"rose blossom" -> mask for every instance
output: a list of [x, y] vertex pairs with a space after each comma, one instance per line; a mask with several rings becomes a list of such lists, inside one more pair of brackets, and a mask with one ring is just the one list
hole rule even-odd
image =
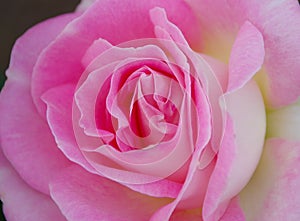
[[271, 0], [234, 1], [182, 0], [165, 1], [157, 0], [147, 1], [83, 0], [74, 13], [59, 16], [39, 24], [26, 32], [15, 44], [7, 73], [8, 79], [1, 93], [0, 107], [1, 161], [0, 194], [7, 220], [202, 220], [206, 221], [227, 220], [300, 220], [300, 197], [297, 191], [300, 186], [299, 162], [300, 152], [299, 134], [300, 54], [300, 7], [296, 0], [277, 1]]

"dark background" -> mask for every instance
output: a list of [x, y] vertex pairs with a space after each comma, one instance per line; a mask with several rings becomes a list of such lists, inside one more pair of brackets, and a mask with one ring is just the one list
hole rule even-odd
[[23, 34], [27, 29], [40, 22], [48, 18], [64, 13], [73, 11], [80, 1], [81, 0], [11, 0], [7, 1], [1, 1], [0, 14], [0, 26], [1, 30], [0, 39], [0, 76], [1, 74], [0, 83], [0, 89], [3, 84], [4, 78], [4, 73], [7, 68], [9, 63], [10, 53], [13, 45], [17, 38]]
[[[13, 45], [17, 38], [23, 34], [27, 29], [40, 22], [46, 19], [63, 13], [72, 12], [81, 0], [10, 0], [8, 1], [1, 1], [0, 12], [0, 26], [1, 30], [0, 37], [0, 88], [2, 88], [5, 80], [5, 76], [4, 74], [9, 64], [10, 54]], [[5, 219], [2, 213], [2, 203], [1, 206], [0, 220], [5, 220]]]

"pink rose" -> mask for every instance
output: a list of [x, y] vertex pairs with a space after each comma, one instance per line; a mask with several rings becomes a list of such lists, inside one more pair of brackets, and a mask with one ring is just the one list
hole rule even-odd
[[54, 18], [37, 25], [25, 33], [16, 43], [12, 52], [10, 67], [7, 71], [8, 79], [1, 93], [0, 107], [1, 161], [0, 192], [6, 218], [10, 220], [72, 220], [76, 221], [107, 220], [202, 220], [206, 221], [259, 220], [299, 220], [300, 154], [299, 116], [300, 74], [300, 7], [296, 0], [277, 1], [271, 0], [258, 1], [160, 0], [141, 1], [133, 0], [83, 0], [75, 12]]

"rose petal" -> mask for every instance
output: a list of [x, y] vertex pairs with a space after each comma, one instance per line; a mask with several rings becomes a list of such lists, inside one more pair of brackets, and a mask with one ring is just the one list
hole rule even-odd
[[262, 65], [264, 60], [264, 45], [263, 38], [260, 32], [250, 22], [246, 21], [241, 27], [236, 38], [234, 43], [232, 49], [229, 62], [229, 73], [228, 86], [227, 91], [232, 91], [242, 87], [258, 72]]
[[87, 50], [85, 53], [85, 54], [82, 59], [82, 63], [85, 67], [89, 67], [88, 66], [95, 58], [99, 56], [107, 50], [113, 47], [109, 42], [101, 38], [96, 40], [95, 40]]
[[233, 221], [231, 220], [238, 221], [244, 221], [246, 220], [242, 209], [241, 208], [239, 204], [239, 200], [237, 196], [230, 201], [230, 202], [224, 214], [221, 218], [220, 221]]
[[[194, 148], [194, 142], [190, 133], [188, 129], [192, 127], [190, 124], [191, 120], [191, 111], [188, 107], [188, 103], [190, 103], [186, 97], [183, 100], [183, 106], [180, 119], [181, 119], [179, 124], [183, 128], [178, 131], [172, 140], [168, 142], [159, 143], [151, 149], [131, 151], [127, 152], [120, 152], [111, 147], [104, 145], [96, 149], [95, 152], [105, 155], [108, 158], [127, 169], [139, 172], [142, 174], [146, 174], [155, 176], [153, 181], [165, 178], [172, 174], [177, 170], [184, 165], [184, 164], [190, 157]], [[101, 174], [102, 172], [100, 169], [99, 171]], [[183, 178], [177, 178], [181, 180]]]
[[[222, 134], [223, 123], [221, 111], [219, 104], [219, 98], [224, 92], [227, 85], [227, 67], [222, 63], [210, 57], [201, 55], [192, 50], [180, 29], [174, 24], [168, 20], [165, 10], [157, 7], [150, 11], [151, 18], [154, 24], [157, 37], [166, 40], [161, 43], [168, 49], [170, 56], [172, 56], [176, 64], [183, 68], [186, 72], [184, 77], [187, 85], [190, 85], [188, 78], [189, 78], [189, 74], [195, 77], [196, 81], [199, 81], [207, 92], [210, 102], [211, 107], [213, 128], [212, 135], [212, 149], [217, 152]], [[197, 99], [197, 91], [193, 99]], [[213, 159], [214, 155], [213, 153], [209, 159]], [[192, 80], [192, 88], [194, 82]], [[190, 90], [188, 86], [186, 90]]]
[[141, 1], [137, 0], [133, 1], [125, 0], [121, 1], [113, 0], [104, 0], [102, 1], [97, 1], [93, 4], [77, 19], [70, 23], [52, 45], [43, 52], [35, 68], [32, 85], [32, 92], [35, 103], [40, 113], [45, 113], [46, 108], [44, 103], [40, 100], [40, 96], [49, 89], [63, 83], [76, 83], [83, 72], [83, 68], [81, 60], [89, 46], [97, 39], [102, 38], [107, 40], [114, 45], [134, 39], [155, 37], [149, 15], [149, 10], [156, 6], [160, 6], [166, 9], [171, 20], [177, 23], [178, 25], [189, 38], [192, 42], [197, 44], [199, 30], [195, 24], [196, 19], [188, 6], [181, 0], [173, 1], [175, 0], [163, 1], [158, 0], [148, 1]]
[[81, 152], [75, 139], [74, 139], [74, 133], [72, 125], [72, 115], [73, 99], [74, 95], [75, 85], [63, 85], [55, 88], [49, 89], [46, 93], [42, 95], [42, 99], [47, 105], [47, 120], [52, 133], [55, 138], [58, 147], [65, 155], [68, 159], [81, 165], [89, 171], [95, 173], [95, 169], [88, 163]]
[[[202, 203], [201, 200], [202, 191], [197, 191], [197, 195], [193, 191], [195, 187], [203, 187], [203, 190], [206, 189], [206, 183], [208, 174], [211, 168], [208, 166], [203, 170], [197, 171], [199, 163], [200, 156], [204, 148], [207, 144], [209, 140], [210, 136], [211, 127], [210, 122], [209, 108], [204, 98], [203, 91], [199, 90], [199, 98], [198, 104], [201, 109], [198, 113], [198, 124], [202, 126], [199, 132], [197, 142], [195, 146], [196, 148], [192, 156], [187, 175], [184, 183], [182, 188], [177, 197], [173, 202], [163, 207], [154, 214], [151, 218], [151, 220], [168, 220], [172, 215], [172, 214], [181, 201], [186, 202], [181, 205], [183, 208], [187, 202], [186, 206], [194, 208], [200, 207]], [[215, 163], [212, 160], [211, 164]]]
[[0, 129], [1, 139], [1, 147], [6, 157], [24, 180], [33, 187], [44, 193], [48, 193], [48, 183], [52, 176], [59, 170], [69, 164], [69, 162], [58, 149], [53, 137], [48, 126], [41, 118], [37, 112], [30, 96], [30, 87], [23, 82], [12, 79], [8, 79], [8, 80], [1, 92], [0, 98], [0, 116], [2, 117]]
[[65, 219], [56, 205], [49, 196], [43, 194], [33, 189], [25, 183], [5, 158], [1, 150], [0, 151], [0, 187], [1, 199], [3, 202], [3, 207], [4, 213], [7, 219], [11, 221], [19, 221], [38, 220], [51, 221], [55, 220], [60, 221], [66, 220]]
[[266, 73], [267, 82], [262, 82], [265, 91], [268, 104], [273, 107], [277, 107], [292, 103], [299, 97], [300, 91], [300, 75], [298, 74], [300, 70], [300, 47], [298, 43], [300, 36], [300, 18], [299, 5], [298, 1], [293, 0], [287, 1], [260, 0], [248, 1], [234, 1], [222, 0], [218, 1], [202, 0], [187, 0], [198, 16], [203, 32], [208, 34], [204, 38], [204, 45], [211, 48], [204, 48], [203, 52], [214, 57], [223, 57], [223, 60], [228, 60], [231, 46], [236, 35], [239, 29], [246, 20], [250, 21], [262, 34], [264, 38], [265, 48], [266, 55], [264, 65]]
[[7, 71], [8, 79], [0, 94], [0, 108], [1, 124], [0, 128], [1, 140], [1, 146], [5, 155], [24, 180], [33, 187], [44, 193], [48, 193], [48, 184], [49, 180], [53, 174], [62, 167], [66, 166], [68, 162], [58, 150], [48, 127], [38, 114], [32, 101], [29, 85], [30, 84], [33, 67], [41, 51], [58, 35], [65, 25], [76, 17], [76, 14], [60, 16], [46, 21], [37, 25], [25, 33], [22, 37], [18, 39], [13, 49], [10, 66]]
[[[112, 97], [111, 101], [116, 97], [115, 94], [111, 95], [112, 92], [118, 93], [118, 87], [120, 86], [118, 82], [114, 84], [110, 85], [110, 82], [106, 82], [111, 74], [113, 73], [122, 60], [129, 58], [136, 60], [138, 60], [136, 65], [140, 64], [141, 66], [146, 62], [141, 58], [147, 57], [156, 60], [165, 60], [165, 54], [156, 46], [151, 45], [138, 48], [125, 48], [113, 47], [97, 57], [93, 61], [88, 67], [86, 71], [83, 75], [81, 81], [78, 86], [75, 96], [76, 103], [81, 113], [80, 125], [85, 129], [85, 133], [92, 136], [98, 136], [97, 125], [96, 121], [105, 122], [104, 118], [108, 117], [107, 108], [103, 109], [106, 104], [106, 97], [108, 97], [107, 103], [109, 103], [109, 97]], [[97, 98], [98, 98], [100, 91], [105, 99], [103, 104], [101, 103], [100, 109], [102, 115], [95, 113], [95, 110], [100, 108], [96, 106], [97, 102]], [[122, 72], [113, 77], [118, 79], [122, 76]], [[106, 90], [102, 92], [101, 87]], [[95, 117], [99, 117], [99, 119], [95, 119]], [[110, 107], [108, 104], [108, 111]]]
[[270, 137], [278, 137], [289, 140], [294, 141], [299, 141], [300, 139], [300, 132], [299, 134], [300, 128], [300, 99], [297, 103], [278, 109], [269, 111], [267, 117], [267, 136]]
[[299, 156], [300, 144], [299, 142], [291, 142], [283, 139], [276, 138], [267, 140], [261, 161], [258, 168], [250, 182], [245, 188], [240, 195], [241, 203], [240, 203], [245, 213], [247, 220], [267, 221], [272, 220], [277, 221], [282, 220], [297, 221], [300, 217], [300, 197], [299, 193], [300, 179], [299, 164], [300, 160]]
[[213, 173], [210, 179], [203, 208], [203, 217], [208, 221], [218, 220], [224, 213], [231, 198], [233, 198], [247, 183], [251, 177], [255, 169], [260, 157], [262, 151], [264, 140], [266, 124], [266, 120], [264, 104], [259, 90], [254, 81], [250, 81], [242, 88], [230, 94], [225, 95], [225, 107], [223, 106], [227, 112], [226, 125], [224, 136], [219, 150], [217, 163]]
[[126, 220], [148, 220], [151, 215], [155, 210], [170, 201], [165, 198], [158, 199], [137, 193], [119, 184], [99, 176], [90, 174], [80, 168], [81, 167], [72, 166], [60, 172], [55, 180], [50, 184], [51, 195], [61, 210], [68, 220], [77, 220], [88, 221], [109, 220], [113, 221]]
[[192, 221], [203, 221], [200, 209], [195, 209], [191, 210], [175, 210], [171, 217], [170, 216], [170, 221], [181, 221], [185, 220]]
[[156, 211], [156, 213], [150, 219], [154, 221], [159, 220], [172, 220], [173, 216], [175, 220], [177, 215], [178, 215], [176, 211], [181, 210], [185, 210], [187, 214], [190, 214], [193, 218], [194, 216], [198, 217], [197, 213], [198, 214], [203, 203], [203, 201], [206, 191], [208, 182], [208, 178], [213, 170], [215, 163], [215, 161], [211, 161], [210, 165], [202, 169], [198, 168], [199, 163], [198, 159], [200, 158], [201, 148], [198, 148], [195, 152], [189, 166], [189, 170], [185, 181], [176, 199], [171, 203], [163, 207]]
[[[87, 170], [92, 173], [97, 173], [93, 167], [86, 160], [79, 148], [78, 143], [74, 135], [72, 124], [72, 106], [74, 86], [72, 85], [63, 85], [52, 89], [46, 92], [41, 98], [46, 102], [47, 106], [47, 118], [52, 132], [54, 136], [59, 147], [68, 159], [82, 166]], [[174, 182], [165, 180], [162, 180], [151, 183], [147, 182], [149, 183], [138, 185], [129, 183], [125, 185], [129, 186], [132, 189], [137, 191], [143, 193], [153, 196], [162, 197], [176, 197], [181, 187], [181, 184]], [[130, 171], [124, 174], [117, 172], [118, 176], [123, 176], [128, 178], [128, 182], [134, 182], [134, 180], [131, 176]], [[96, 145], [94, 141], [89, 138], [83, 137], [78, 130], [76, 132], [77, 136], [81, 136], [80, 140], [81, 139], [89, 139], [88, 141], [84, 141], [92, 145]], [[114, 176], [113, 172], [109, 170], [108, 174]], [[143, 178], [139, 177], [139, 182], [143, 183]]]
[[[66, 14], [53, 18], [49, 19], [36, 25], [27, 31], [17, 40], [14, 46], [12, 51], [10, 63], [9, 68], [6, 73], [9, 78], [16, 78], [20, 81], [23, 80], [27, 82], [31, 81], [31, 77], [34, 66], [41, 52], [52, 42], [68, 23], [78, 16], [75, 14]], [[35, 39], [34, 41], [31, 39]]]

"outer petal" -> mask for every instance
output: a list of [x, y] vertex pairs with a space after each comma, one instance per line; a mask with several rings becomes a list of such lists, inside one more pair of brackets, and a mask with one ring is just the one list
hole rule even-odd
[[221, 218], [220, 221], [245, 221], [245, 217], [243, 211], [240, 206], [238, 197], [234, 197], [230, 202], [224, 214]]
[[30, 187], [23, 181], [5, 158], [1, 150], [0, 151], [0, 197], [4, 204], [4, 211], [6, 218], [10, 221], [26, 221], [30, 220], [35, 221], [39, 220], [48, 221], [61, 221], [65, 220], [65, 219], [56, 205], [50, 197], [38, 192]]
[[64, 153], [66, 158], [81, 165], [89, 171], [91, 172], [95, 172], [94, 168], [88, 163], [82, 154], [74, 137], [74, 130], [72, 126], [72, 104], [74, 95], [75, 85], [64, 85], [48, 90], [42, 97], [43, 101], [47, 104], [47, 121], [53, 135], [54, 136], [59, 149]]
[[40, 100], [40, 96], [49, 89], [63, 83], [76, 83], [81, 75], [83, 70], [81, 60], [89, 46], [97, 39], [102, 38], [107, 40], [113, 44], [117, 44], [134, 39], [154, 37], [153, 26], [150, 20], [149, 11], [152, 7], [159, 6], [165, 8], [171, 20], [175, 22], [183, 31], [193, 45], [197, 46], [199, 39], [198, 37], [199, 31], [196, 19], [188, 6], [182, 0], [170, 1], [162, 1], [158, 0], [144, 1], [137, 0], [133, 1], [125, 0], [121, 1], [112, 0], [97, 1], [82, 14], [79, 18], [70, 23], [61, 35], [57, 39], [43, 54], [40, 58], [35, 70], [32, 91], [35, 103], [41, 113], [45, 113], [45, 104]]
[[152, 213], [165, 203], [169, 202], [169, 200], [165, 198], [158, 199], [140, 194], [129, 189], [121, 185], [100, 176], [90, 174], [78, 167], [74, 166], [64, 170], [59, 173], [57, 178], [51, 185], [51, 194], [55, 201], [58, 205], [64, 215], [70, 220], [92, 221], [105, 220], [115, 221], [126, 220], [138, 221], [143, 220], [148, 220]]
[[29, 86], [23, 82], [17, 81], [15, 77], [14, 79], [8, 79], [8, 80], [0, 95], [0, 116], [2, 117], [0, 129], [1, 141], [1, 147], [6, 157], [24, 180], [33, 187], [42, 192], [47, 193], [49, 192], [48, 188], [49, 179], [59, 170], [69, 164], [69, 162], [58, 149], [56, 144], [47, 124], [43, 121], [37, 112], [31, 98], [29, 91]]
[[300, 197], [299, 193], [300, 179], [300, 172], [299, 168], [300, 158], [300, 142], [291, 142], [281, 139], [274, 138], [267, 140], [264, 151], [260, 164], [255, 174], [250, 182], [242, 192], [240, 195], [241, 199], [241, 205], [245, 212], [247, 220], [252, 221], [268, 221], [270, 220], [279, 221], [283, 220], [296, 221], [300, 220]]
[[11, 58], [10, 64], [9, 68], [6, 73], [9, 79], [12, 78], [18, 78], [19, 81], [23, 80], [27, 81], [27, 82], [31, 80], [32, 71], [38, 57], [42, 51], [44, 49], [51, 43], [68, 23], [78, 16], [75, 14], [67, 14], [54, 18], [50, 19], [39, 24], [30, 29], [22, 36], [17, 40], [13, 48]]
[[203, 215], [205, 220], [210, 221], [218, 220], [222, 216], [226, 209], [230, 200], [237, 194], [238, 194], [247, 183], [251, 177], [259, 160], [261, 154], [264, 141], [265, 131], [265, 114], [263, 101], [257, 85], [252, 81], [250, 81], [241, 89], [231, 94], [227, 94], [225, 97], [227, 113], [227, 122], [224, 137], [218, 154], [218, 158], [215, 169], [210, 179], [203, 208]]
[[296, 141], [300, 141], [300, 132], [299, 134], [300, 128], [300, 99], [299, 101], [292, 105], [275, 110], [270, 111], [267, 116], [268, 127], [267, 130], [267, 136], [270, 137], [278, 137], [289, 140]]
[[[187, 0], [198, 15], [203, 28], [205, 45], [209, 46], [203, 51], [214, 56], [223, 58], [228, 61], [230, 49], [236, 34], [243, 23], [247, 20], [260, 30], [264, 38], [266, 55], [264, 65], [267, 82], [262, 82], [265, 91], [268, 104], [274, 107], [283, 106], [295, 101], [300, 96], [300, 47], [298, 43], [300, 36], [300, 9], [298, 1], [294, 0], [285, 0], [281, 1], [265, 0], [244, 1], [224, 0], [217, 1], [203, 0]], [[225, 55], [219, 51], [226, 51]]]
[[44, 22], [34, 27], [25, 33], [15, 44], [12, 54], [10, 66], [7, 72], [8, 79], [0, 94], [0, 109], [1, 123], [0, 127], [1, 147], [5, 155], [26, 182], [44, 193], [48, 193], [48, 182], [52, 175], [58, 170], [68, 164], [61, 153], [57, 150], [56, 145], [47, 125], [45, 124], [37, 113], [30, 94], [30, 83], [32, 70], [37, 58], [43, 49], [57, 36], [67, 23], [76, 17], [76, 15], [64, 15]]
[[228, 86], [227, 90], [230, 91], [243, 87], [260, 69], [263, 63], [264, 59], [264, 45], [263, 38], [261, 34], [250, 22], [246, 21], [242, 26], [234, 43], [231, 53], [229, 63], [229, 75]]

